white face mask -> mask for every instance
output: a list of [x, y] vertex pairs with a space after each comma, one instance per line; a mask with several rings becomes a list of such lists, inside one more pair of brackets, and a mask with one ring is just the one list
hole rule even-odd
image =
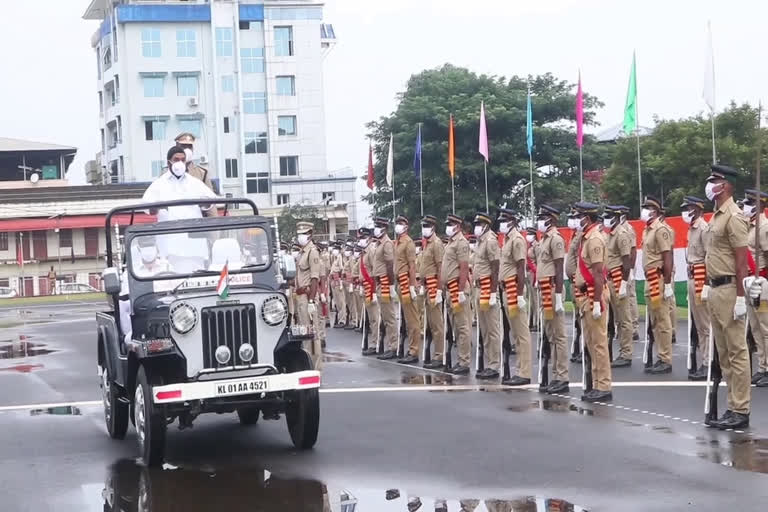
[[526, 239], [529, 243], [533, 243], [535, 240], [535, 236], [533, 235], [526, 235]]
[[310, 239], [309, 235], [307, 234], [299, 234], [297, 237], [297, 241], [299, 245], [303, 247], [306, 246]]
[[693, 212], [687, 211], [682, 211], [681, 215], [685, 223], [690, 224], [692, 223], [694, 216]]
[[568, 229], [569, 228], [573, 230], [577, 230], [580, 228], [580, 224], [578, 219], [574, 218], [569, 218], [567, 222]]
[[475, 251], [476, 247], [476, 243], [471, 243], [469, 244], [470, 248], [471, 251]]
[[422, 227], [422, 236], [426, 238], [430, 238], [433, 234], [434, 232], [434, 228], [432, 227]]
[[756, 205], [752, 205], [744, 204], [742, 208], [743, 213], [746, 217], [750, 218], [755, 215], [756, 209]]
[[445, 231], [447, 236], [449, 237], [453, 237], [458, 231], [458, 227], [454, 225], [447, 225]]
[[476, 237], [480, 237], [481, 236], [485, 233], [486, 229], [485, 225], [476, 225], [474, 228], [474, 233]]
[[377, 237], [377, 238], [382, 236], [383, 234], [383, 228], [377, 227], [375, 227], [374, 230], [374, 236]]
[[613, 219], [603, 219], [603, 226], [608, 229], [611, 229], [613, 225]]
[[298, 257], [299, 253], [299, 251], [294, 251], [296, 250], [292, 251], [291, 250], [291, 254], [294, 258]]
[[358, 245], [363, 248], [367, 247], [369, 243], [369, 240], [367, 239], [362, 239], [358, 241]]
[[345, 250], [344, 252], [344, 256], [346, 257], [350, 257], [352, 253], [352, 252], [348, 250]]
[[154, 261], [157, 257], [158, 250], [154, 245], [150, 247], [144, 247], [140, 248], [140, 252], [141, 258], [144, 263], [150, 263]]
[[651, 218], [651, 214], [652, 216], [651, 210], [647, 208], [642, 208], [640, 214], [640, 219], [645, 222], [649, 221]]
[[337, 256], [339, 254], [339, 250], [337, 249], [333, 249], [332, 251], [332, 255]]
[[403, 224], [396, 224], [395, 227], [395, 233], [398, 235], [400, 235], [406, 232], [407, 230], [407, 226]]
[[538, 220], [537, 223], [537, 230], [542, 233], [546, 232], [548, 228], [546, 220]]
[[508, 234], [511, 228], [508, 222], [501, 222], [499, 226], [499, 231], [503, 234]]
[[170, 168], [171, 173], [178, 178], [184, 175], [186, 171], [186, 163], [181, 161], [173, 162]]
[[[705, 194], [708, 200], [714, 201], [717, 196], [722, 192], [722, 188], [719, 184], [711, 183], [713, 182], [708, 182], [705, 187]], [[715, 191], [716, 187], [720, 187], [720, 190]]]

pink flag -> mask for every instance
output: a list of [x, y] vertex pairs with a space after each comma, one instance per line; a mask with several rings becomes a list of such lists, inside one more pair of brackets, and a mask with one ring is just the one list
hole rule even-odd
[[578, 90], [577, 89], [576, 105], [576, 113], [577, 133], [576, 142], [578, 147], [581, 148], [583, 145], [583, 96], [580, 73], [579, 71]]
[[481, 102], [480, 124], [479, 145], [479, 153], [484, 156], [485, 161], [488, 162], [489, 160], [489, 150], [488, 145], [486, 123], [485, 116], [484, 103]]

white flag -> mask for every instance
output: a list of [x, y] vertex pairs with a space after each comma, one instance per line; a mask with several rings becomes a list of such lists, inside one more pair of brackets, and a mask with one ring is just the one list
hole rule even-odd
[[711, 112], [715, 113], [715, 82], [714, 59], [712, 37], [711, 26], [711, 22], [708, 22], [707, 33], [707, 43], [705, 63], [705, 68], [703, 92], [703, 98], [705, 102], [709, 107]]
[[393, 182], [393, 138], [393, 134], [391, 134], [388, 155], [386, 171], [386, 179], [387, 185], [391, 187]]

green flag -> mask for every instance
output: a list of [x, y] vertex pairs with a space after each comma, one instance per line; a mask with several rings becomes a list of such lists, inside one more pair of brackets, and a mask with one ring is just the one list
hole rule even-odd
[[624, 113], [623, 128], [626, 135], [632, 134], [637, 128], [637, 94], [636, 71], [635, 55], [633, 51], [633, 56], [628, 89]]

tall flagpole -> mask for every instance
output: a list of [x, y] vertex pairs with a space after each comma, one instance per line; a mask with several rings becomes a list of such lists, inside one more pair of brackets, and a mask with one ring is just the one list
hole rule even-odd
[[487, 169], [487, 161], [484, 160], [484, 167], [485, 187], [486, 209], [486, 213], [489, 213], [489, 207], [488, 190]]
[[[639, 191], [639, 204], [642, 208], [643, 200], [642, 181], [640, 153], [640, 136], [639, 115], [638, 100], [637, 87], [635, 90], [635, 113], [636, 135], [637, 161]], [[633, 69], [636, 74], [634, 55], [633, 57]]]
[[531, 205], [531, 219], [532, 225], [534, 225], [535, 215], [535, 204], [534, 191], [533, 172], [533, 168], [532, 155], [529, 151], [529, 175], [531, 191], [531, 197], [530, 201]]
[[717, 165], [717, 159], [715, 141], [715, 114], [712, 110], [710, 113], [711, 123], [711, 127], [712, 149], [712, 159], [713, 165]]
[[580, 197], [581, 201], [584, 201], [584, 195], [583, 172], [583, 149], [580, 145], [579, 150], [579, 160], [580, 182]]
[[422, 123], [419, 123], [418, 127], [419, 133], [419, 141], [421, 145], [419, 153], [419, 175], [420, 193], [420, 197], [421, 217], [425, 216], [424, 215], [423, 200], [423, 168], [422, 161], [423, 145], [423, 141], [421, 135], [421, 131]]
[[452, 174], [451, 178], [452, 188], [451, 187], [452, 193], [452, 213], [455, 214], [455, 188], [454, 177]]

